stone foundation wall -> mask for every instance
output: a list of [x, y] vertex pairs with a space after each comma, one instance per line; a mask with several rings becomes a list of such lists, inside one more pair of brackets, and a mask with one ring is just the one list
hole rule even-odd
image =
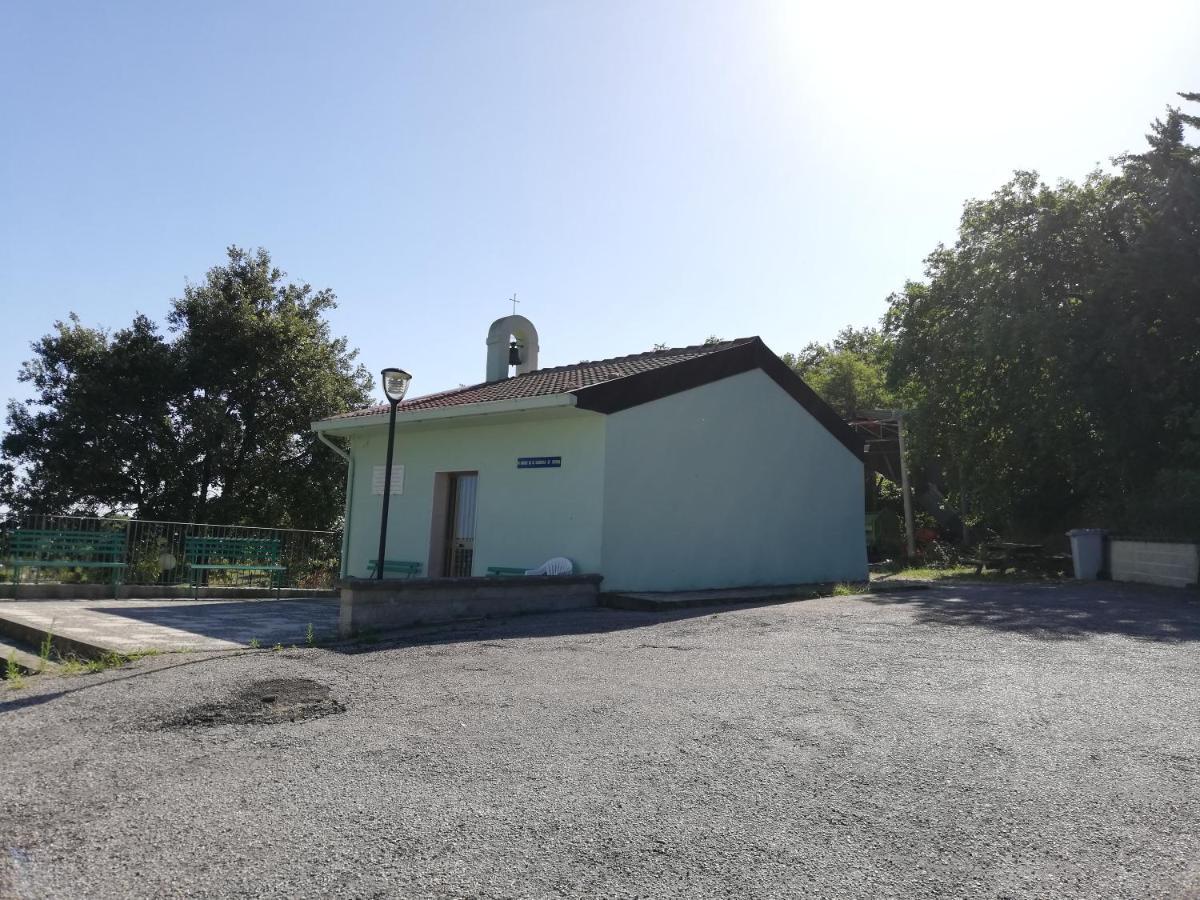
[[1131, 538], [1114, 537], [1110, 540], [1109, 559], [1111, 576], [1114, 581], [1137, 582], [1176, 587], [1195, 586], [1200, 580], [1200, 558], [1196, 544], [1146, 540]]
[[557, 577], [535, 576], [399, 579], [349, 579], [339, 584], [341, 598], [339, 635], [349, 637], [367, 630], [383, 630], [463, 619], [596, 607], [602, 575], [575, 575]]

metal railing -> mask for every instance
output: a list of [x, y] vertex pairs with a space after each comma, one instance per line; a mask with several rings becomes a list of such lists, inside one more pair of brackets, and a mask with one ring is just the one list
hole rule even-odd
[[[125, 533], [125, 566], [120, 579], [123, 584], [154, 585], [192, 584], [194, 576], [200, 584], [227, 586], [264, 585], [264, 575], [251, 571], [218, 571], [192, 572], [186, 564], [186, 543], [189, 538], [259, 538], [279, 541], [280, 563], [286, 567], [279, 580], [280, 586], [310, 589], [331, 587], [339, 575], [341, 532], [131, 519], [52, 515], [25, 515], [0, 521], [0, 581], [13, 582], [13, 569], [7, 562], [12, 558], [11, 535], [18, 530]], [[67, 566], [34, 568], [23, 565], [20, 572], [21, 582], [111, 583], [111, 570]]]

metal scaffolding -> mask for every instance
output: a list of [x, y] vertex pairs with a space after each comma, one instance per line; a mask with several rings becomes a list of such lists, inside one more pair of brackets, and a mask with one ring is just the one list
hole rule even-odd
[[906, 413], [901, 410], [874, 410], [866, 413], [864, 417], [848, 422], [864, 440], [864, 461], [869, 468], [882, 476], [900, 484], [903, 502], [906, 537], [906, 553], [911, 558], [916, 554], [913, 502], [906, 452], [904, 417]]

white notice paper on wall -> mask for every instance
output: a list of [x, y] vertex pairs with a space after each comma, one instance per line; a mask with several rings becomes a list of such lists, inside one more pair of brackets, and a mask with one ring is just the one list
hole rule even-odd
[[[391, 496], [403, 494], [404, 474], [404, 465], [393, 465], [390, 492]], [[384, 492], [385, 471], [386, 467], [382, 465], [376, 465], [373, 469], [372, 494], [382, 496]]]

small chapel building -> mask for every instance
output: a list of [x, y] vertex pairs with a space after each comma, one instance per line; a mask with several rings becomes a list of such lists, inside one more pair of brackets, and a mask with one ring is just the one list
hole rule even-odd
[[[568, 557], [577, 573], [599, 573], [604, 591], [672, 591], [865, 580], [863, 442], [848, 425], [757, 337], [538, 369], [538, 333], [527, 318], [515, 315], [496, 320], [489, 332], [486, 382], [403, 401], [397, 411], [386, 559], [416, 562], [422, 577], [487, 576], [489, 568], [532, 569], [554, 557]], [[312, 424], [316, 432], [348, 441], [349, 463], [342, 575], [366, 578], [378, 551], [389, 406], [341, 414]]]

